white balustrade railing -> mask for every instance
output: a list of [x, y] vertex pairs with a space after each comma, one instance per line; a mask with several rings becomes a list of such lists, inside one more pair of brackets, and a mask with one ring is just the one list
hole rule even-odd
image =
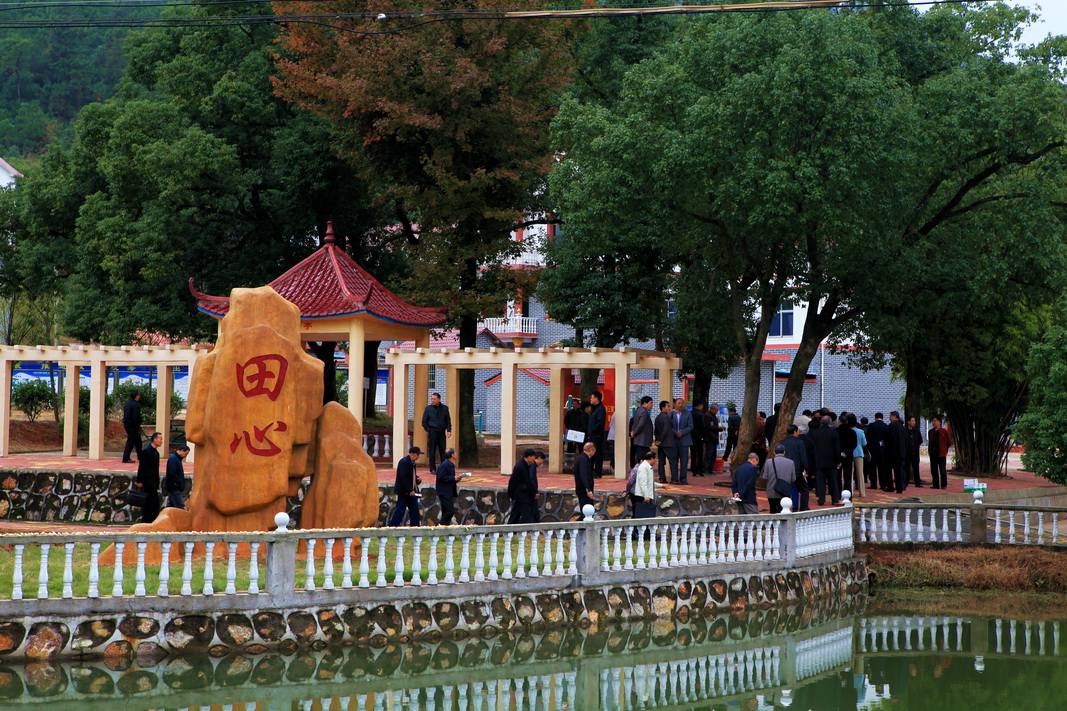
[[798, 642], [795, 651], [795, 673], [798, 680], [805, 679], [852, 662], [853, 650], [853, 627], [846, 627], [830, 633]]
[[852, 518], [853, 518], [852, 506], [848, 502], [847, 492], [842, 493], [847, 505], [840, 508], [817, 512], [804, 512], [796, 515], [795, 548], [796, 559], [838, 551], [852, 550], [853, 544]]
[[1002, 544], [1051, 545], [1056, 546], [1067, 545], [1067, 530], [1064, 525], [1067, 514], [1067, 508], [1056, 507], [1014, 506], [995, 506], [987, 506], [987, 542]]
[[394, 449], [393, 445], [391, 432], [365, 432], [362, 436], [362, 442], [364, 451], [374, 459], [386, 460], [391, 461]]
[[890, 543], [905, 543], [964, 542], [969, 539], [969, 531], [965, 534], [963, 521], [970, 516], [969, 506], [953, 505], [949, 506], [934, 504], [884, 504], [880, 505], [856, 504], [856, 527], [855, 534], [857, 542]]
[[964, 653], [972, 651], [970, 644], [974, 634], [965, 632], [965, 625], [970, 626], [973, 622], [959, 617], [939, 616], [897, 616], [893, 617], [863, 618], [858, 621], [859, 651], [863, 653], [879, 653], [899, 651], [915, 651], [938, 650]]
[[538, 329], [539, 319], [530, 317], [518, 316], [510, 316], [512, 317], [490, 318], [485, 319], [481, 322], [482, 328], [487, 329], [495, 334], [509, 333], [538, 334]]

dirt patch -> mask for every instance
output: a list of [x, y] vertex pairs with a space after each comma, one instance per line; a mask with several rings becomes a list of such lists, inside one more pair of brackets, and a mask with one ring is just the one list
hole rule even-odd
[[[62, 448], [63, 440], [60, 424], [56, 423], [47, 414], [46, 418], [40, 418], [34, 422], [13, 418], [10, 423], [10, 445], [12, 453], [25, 453], [54, 451]], [[109, 421], [105, 427], [105, 451], [121, 451], [125, 445], [126, 437], [122, 423], [118, 421]]]
[[868, 566], [876, 589], [938, 588], [942, 589], [1009, 592], [1067, 593], [1067, 550], [1030, 546], [1022, 547], [1000, 546], [867, 546], [857, 546], [857, 552], [868, 555]]
[[917, 589], [880, 591], [871, 598], [867, 610], [874, 613], [893, 615], [970, 616], [979, 613], [986, 616], [1009, 618], [1024, 618], [1035, 621], [1063, 619], [1067, 597], [1059, 593], [1006, 593], [998, 591], [976, 591], [952, 589], [915, 588]]

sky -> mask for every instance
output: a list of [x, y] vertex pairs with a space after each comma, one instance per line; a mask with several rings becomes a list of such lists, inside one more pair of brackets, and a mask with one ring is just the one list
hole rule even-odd
[[1039, 42], [1049, 34], [1058, 35], [1067, 34], [1067, 0], [1040, 0], [1036, 2], [1032, 0], [1022, 0], [1019, 4], [1032, 8], [1041, 7], [1037, 11], [1043, 20], [1029, 27], [1022, 38], [1024, 42], [1033, 44]]

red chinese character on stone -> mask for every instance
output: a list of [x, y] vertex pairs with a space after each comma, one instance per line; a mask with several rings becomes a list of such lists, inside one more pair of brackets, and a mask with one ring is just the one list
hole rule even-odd
[[[275, 432], [283, 432], [287, 430], [286, 422], [279, 421], [271, 423], [264, 428], [253, 426], [253, 436], [244, 430], [240, 435], [235, 433], [230, 446], [231, 453], [235, 453], [242, 442], [250, 453], [257, 456], [269, 457], [279, 454], [282, 450], [266, 436], [273, 428]], [[253, 438], [258, 443], [266, 446], [259, 446], [252, 443]]]
[[260, 395], [267, 395], [271, 401], [275, 401], [278, 397], [285, 380], [288, 364], [287, 360], [279, 355], [264, 355], [251, 358], [245, 363], [236, 363], [236, 370], [238, 387], [245, 396], [249, 398]]

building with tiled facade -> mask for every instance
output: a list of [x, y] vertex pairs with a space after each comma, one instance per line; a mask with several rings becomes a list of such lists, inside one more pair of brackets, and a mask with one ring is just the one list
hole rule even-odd
[[[800, 410], [829, 406], [839, 412], [845, 410], [873, 418], [875, 412], [902, 409], [904, 384], [893, 380], [889, 369], [865, 372], [848, 366], [846, 354], [835, 352], [824, 345], [809, 367], [809, 377], [804, 387]], [[507, 313], [482, 320], [477, 348], [510, 347], [513, 341], [528, 348], [550, 347], [574, 336], [572, 327], [553, 320], [536, 298], [509, 303]], [[770, 413], [784, 390], [785, 379], [797, 351], [806, 313], [804, 305], [784, 307], [775, 320], [763, 359], [759, 409]], [[520, 370], [517, 383], [518, 401], [516, 416], [518, 434], [538, 436], [548, 434], [548, 374], [534, 369]], [[480, 413], [480, 426], [485, 433], [498, 433], [500, 429], [500, 394], [499, 371], [477, 370], [475, 383], [475, 411]], [[551, 234], [551, 226], [536, 226], [518, 233], [525, 250], [515, 262], [518, 268], [539, 268], [544, 264], [540, 247]], [[743, 364], [739, 363], [727, 378], [712, 380], [710, 400], [721, 405], [732, 402], [740, 408], [743, 401], [744, 381]], [[634, 370], [626, 392], [631, 410], [645, 394], [658, 399], [659, 390], [655, 371]], [[443, 377], [437, 379], [431, 371], [429, 392], [418, 399], [409, 385], [409, 391], [419, 415], [431, 392], [440, 392], [447, 403], [448, 396]], [[674, 397], [690, 398], [691, 378], [681, 378], [674, 383]], [[431, 342], [432, 347], [458, 347], [453, 333]], [[634, 341], [620, 345], [654, 350], [652, 341]], [[409, 418], [416, 414], [409, 409]]]

